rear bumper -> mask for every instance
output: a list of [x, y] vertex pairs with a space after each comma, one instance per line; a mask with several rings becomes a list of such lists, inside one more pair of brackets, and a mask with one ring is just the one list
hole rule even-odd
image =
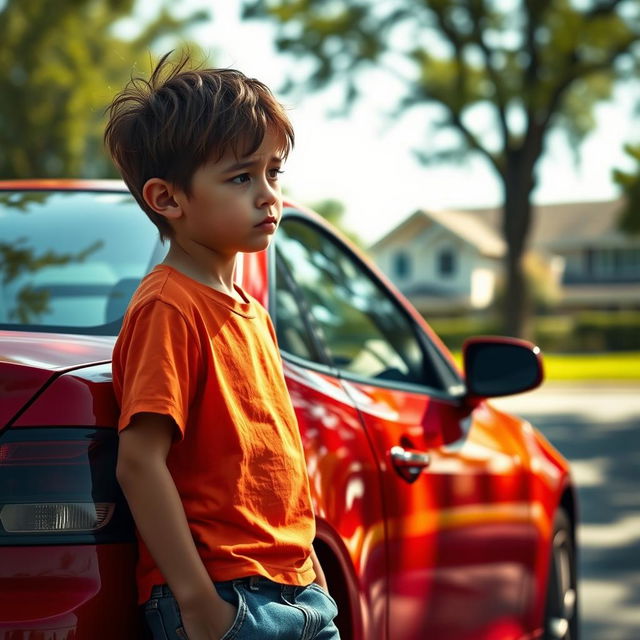
[[42, 640], [136, 640], [141, 636], [136, 602], [135, 571], [136, 550], [134, 543], [91, 545], [0, 547], [0, 640], [12, 638], [37, 638]]

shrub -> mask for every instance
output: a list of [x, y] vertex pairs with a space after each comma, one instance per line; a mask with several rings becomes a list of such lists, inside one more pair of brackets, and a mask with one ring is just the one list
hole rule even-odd
[[635, 350], [640, 349], [640, 311], [623, 311], [614, 313], [600, 312], [581, 312], [576, 316], [573, 334], [574, 339], [580, 350], [589, 351], [612, 351]]
[[[586, 311], [568, 315], [537, 316], [533, 322], [533, 340], [543, 351], [554, 352], [592, 352], [640, 350], [640, 311], [603, 312], [595, 311]], [[450, 350], [459, 350], [466, 338], [479, 335], [501, 335], [500, 325], [495, 319], [460, 316], [451, 318], [434, 318], [428, 322]]]

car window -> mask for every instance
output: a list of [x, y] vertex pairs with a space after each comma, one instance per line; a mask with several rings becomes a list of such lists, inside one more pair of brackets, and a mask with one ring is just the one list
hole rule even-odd
[[277, 258], [286, 266], [301, 294], [334, 366], [343, 372], [361, 378], [416, 384], [439, 389], [444, 387], [441, 377], [426, 354], [417, 335], [414, 323], [385, 289], [346, 248], [319, 228], [295, 218], [284, 219], [276, 239]]
[[279, 348], [289, 354], [311, 361], [322, 362], [323, 358], [319, 354], [312, 332], [306, 317], [302, 312], [299, 305], [300, 300], [296, 292], [291, 276], [281, 258], [276, 255], [275, 300], [275, 325]]
[[114, 334], [132, 293], [148, 269], [158, 242], [158, 233], [130, 194], [118, 192], [42, 191], [0, 191], [0, 325], [13, 328], [53, 327], [62, 331], [94, 329], [91, 333]]

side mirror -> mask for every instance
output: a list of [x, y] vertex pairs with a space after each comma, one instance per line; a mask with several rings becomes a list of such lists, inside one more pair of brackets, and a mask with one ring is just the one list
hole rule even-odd
[[532, 389], [540, 385], [544, 377], [541, 352], [539, 348], [530, 342], [514, 338], [492, 337], [476, 337], [466, 340], [463, 346], [463, 356], [468, 396], [488, 398], [511, 395]]

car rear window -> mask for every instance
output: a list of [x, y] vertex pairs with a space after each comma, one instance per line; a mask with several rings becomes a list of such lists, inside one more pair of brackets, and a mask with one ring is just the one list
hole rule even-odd
[[0, 191], [0, 328], [116, 335], [130, 297], [140, 280], [157, 260], [159, 244], [157, 231], [128, 192], [54, 191]]

